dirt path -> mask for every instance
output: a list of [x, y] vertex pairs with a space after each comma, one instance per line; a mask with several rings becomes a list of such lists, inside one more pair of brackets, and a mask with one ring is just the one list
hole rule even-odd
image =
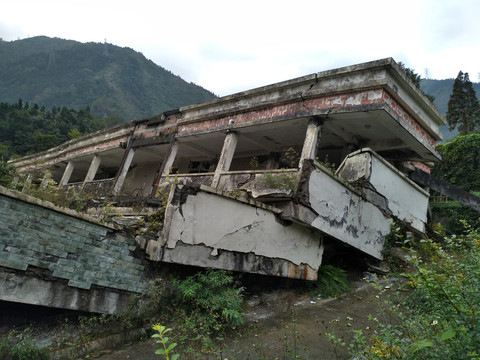
[[[366, 332], [372, 331], [373, 321], [369, 320], [369, 315], [380, 317], [382, 313], [380, 307], [380, 303], [376, 296], [378, 292], [370, 285], [357, 283], [357, 290], [336, 299], [325, 300], [313, 304], [306, 296], [300, 297], [291, 292], [282, 292], [266, 294], [250, 302], [254, 306], [244, 315], [245, 323], [240, 330], [221, 343], [217, 349], [217, 354], [184, 354], [180, 359], [220, 359], [237, 360], [248, 359], [252, 360], [261, 359], [294, 359], [296, 355], [301, 355], [300, 359], [349, 359], [350, 357], [343, 346], [334, 347], [324, 334], [328, 332], [334, 333], [348, 342], [352, 338], [352, 329], [361, 329]], [[158, 355], [153, 354], [157, 346], [150, 340], [124, 346], [100, 357], [101, 360], [119, 360], [131, 359], [140, 360], [163, 359]], [[388, 282], [382, 282], [381, 285], [389, 287]], [[174, 338], [174, 330], [169, 337]]]

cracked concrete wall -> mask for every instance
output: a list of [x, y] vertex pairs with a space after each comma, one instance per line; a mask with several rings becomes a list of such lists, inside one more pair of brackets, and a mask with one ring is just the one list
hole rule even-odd
[[210, 266], [229, 270], [254, 272], [271, 275], [307, 278], [313, 280], [320, 265], [324, 247], [319, 232], [294, 223], [287, 225], [278, 222], [274, 213], [266, 208], [259, 208], [239, 201], [203, 191], [187, 195], [183, 203], [175, 205], [170, 214], [169, 232], [165, 234], [167, 240], [162, 261], [201, 266]]
[[377, 205], [381, 206], [380, 202], [372, 198], [375, 196], [384, 198], [383, 210], [395, 217], [405, 222], [415, 229], [421, 232], [425, 232], [425, 225], [427, 221], [427, 212], [429, 200], [429, 193], [421, 188], [370, 149], [363, 149], [349, 155], [338, 169], [337, 174], [342, 178], [352, 183], [355, 183], [357, 188], [365, 194], [367, 199], [373, 202]]
[[378, 259], [382, 259], [382, 251], [385, 237], [390, 231], [391, 218], [386, 217], [379, 208], [362, 198], [330, 175], [319, 169], [314, 169], [310, 175], [308, 182], [308, 187], [310, 208], [316, 213], [316, 218], [311, 222], [312, 226], [335, 238], [340, 240]]

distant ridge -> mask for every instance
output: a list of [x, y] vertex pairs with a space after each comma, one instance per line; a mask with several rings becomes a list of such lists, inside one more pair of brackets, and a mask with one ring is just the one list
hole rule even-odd
[[197, 85], [187, 82], [146, 58], [142, 54], [131, 49], [103, 43], [82, 43], [75, 41], [39, 36], [10, 42], [0, 40], [0, 102], [15, 103], [21, 98], [24, 103], [36, 104], [49, 108], [57, 106], [77, 109], [88, 106], [96, 117], [102, 118], [112, 115], [120, 117], [124, 121], [157, 115], [161, 112], [212, 99], [216, 97], [213, 93]]

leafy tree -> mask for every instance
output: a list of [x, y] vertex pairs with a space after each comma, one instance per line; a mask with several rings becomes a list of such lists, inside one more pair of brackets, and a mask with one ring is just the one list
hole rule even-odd
[[458, 126], [459, 133], [463, 135], [474, 131], [480, 126], [480, 106], [468, 74], [460, 71], [454, 82], [452, 93], [448, 104], [448, 108], [446, 116], [449, 126], [449, 130], [452, 130]]
[[466, 191], [480, 191], [480, 134], [459, 135], [449, 142], [437, 145], [437, 150], [443, 156], [443, 161], [434, 167], [432, 173], [436, 176], [451, 183], [456, 186]]
[[74, 139], [79, 137], [82, 136], [82, 135], [78, 129], [74, 128], [72, 130], [68, 132], [68, 137], [69, 135], [70, 139]]
[[5, 160], [6, 160], [6, 158], [8, 154], [8, 146], [0, 144], [0, 161]]
[[55, 146], [56, 142], [56, 136], [54, 135], [48, 134], [44, 134], [39, 132], [35, 132], [34, 137], [35, 142], [37, 149], [37, 151], [42, 151], [46, 150]]

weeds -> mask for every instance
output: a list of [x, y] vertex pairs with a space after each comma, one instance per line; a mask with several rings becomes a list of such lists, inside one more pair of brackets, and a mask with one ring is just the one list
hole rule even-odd
[[237, 289], [233, 287], [233, 277], [227, 274], [226, 271], [209, 269], [204, 272], [200, 272], [183, 280], [175, 279], [172, 283], [175, 289], [178, 294], [177, 299], [179, 306], [177, 312], [179, 319], [182, 324], [183, 340], [198, 342], [200, 343], [204, 351], [210, 351], [213, 347], [213, 337], [230, 327], [235, 327], [241, 325], [243, 321], [241, 314], [243, 310], [243, 302], [242, 289]]
[[294, 193], [296, 189], [298, 184], [299, 174], [293, 173], [263, 173], [260, 179], [260, 184], [266, 188], [277, 189], [283, 189], [290, 190]]
[[49, 360], [49, 353], [47, 349], [36, 346], [32, 339], [28, 328], [22, 332], [11, 330], [6, 337], [0, 339], [0, 359], [7, 360]]
[[353, 354], [369, 359], [480, 359], [480, 315], [480, 232], [464, 223], [466, 234], [462, 236], [453, 236], [445, 239], [444, 245], [426, 239], [420, 242], [421, 250], [429, 256], [423, 260], [417, 251], [412, 251], [413, 260], [409, 264], [415, 270], [404, 275], [408, 280], [407, 286], [411, 293], [405, 297], [397, 291], [397, 297], [387, 298], [385, 302], [394, 320], [386, 324], [378, 322], [378, 331], [368, 338], [359, 332], [351, 346]]
[[345, 292], [350, 291], [352, 287], [347, 277], [347, 274], [344, 270], [331, 265], [324, 265], [319, 268], [318, 273], [318, 280], [310, 285], [308, 289], [311, 298], [314, 299], [318, 297], [323, 298], [329, 298], [334, 297], [340, 295]]

